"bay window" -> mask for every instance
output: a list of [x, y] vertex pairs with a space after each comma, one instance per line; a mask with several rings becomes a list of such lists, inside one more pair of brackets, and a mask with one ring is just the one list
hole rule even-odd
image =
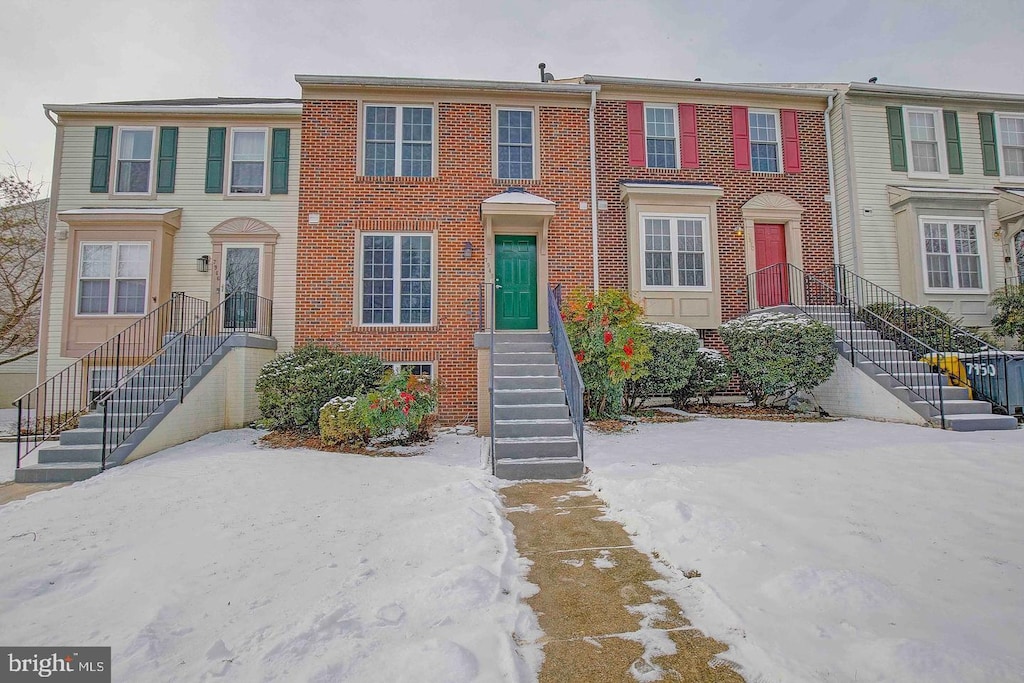
[[662, 289], [673, 288], [710, 290], [710, 242], [707, 216], [697, 215], [641, 215], [641, 233], [643, 281], [645, 289]]
[[149, 243], [83, 242], [80, 250], [78, 274], [78, 299], [77, 312], [81, 315], [140, 315], [145, 313], [150, 266], [150, 247]]
[[969, 219], [921, 217], [921, 224], [926, 290], [969, 290], [984, 291], [986, 286], [983, 234], [983, 222], [979, 219]]

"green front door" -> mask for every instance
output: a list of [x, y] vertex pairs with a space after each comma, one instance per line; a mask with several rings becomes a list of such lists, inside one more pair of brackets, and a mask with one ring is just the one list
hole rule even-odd
[[495, 236], [496, 307], [495, 312], [496, 321], [495, 328], [499, 330], [533, 330], [538, 328], [537, 307], [538, 297], [536, 236]]

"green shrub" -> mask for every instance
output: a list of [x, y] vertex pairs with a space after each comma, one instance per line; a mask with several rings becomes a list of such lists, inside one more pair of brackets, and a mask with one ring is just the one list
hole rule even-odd
[[310, 344], [296, 349], [293, 353], [285, 354], [266, 364], [261, 370], [256, 386], [262, 418], [261, 425], [272, 430], [317, 430], [320, 408], [331, 399], [364, 393], [380, 384], [384, 375], [384, 365], [377, 356], [358, 354], [339, 354], [325, 347]]
[[857, 317], [869, 328], [877, 331], [882, 338], [893, 341], [900, 347], [906, 346], [908, 341], [905, 336], [879, 321], [880, 319], [905, 332], [936, 351], [976, 353], [982, 350], [988, 341], [972, 331], [962, 331], [962, 321], [933, 306], [919, 306], [885, 303], [873, 303], [863, 307], [870, 315], [861, 310]]
[[563, 305], [561, 315], [584, 382], [584, 410], [588, 418], [617, 417], [621, 414], [623, 385], [626, 380], [635, 380], [646, 375], [645, 365], [651, 357], [647, 331], [640, 322], [643, 309], [624, 292], [616, 289], [603, 289], [597, 296], [583, 288], [572, 291]]
[[727, 322], [718, 329], [729, 350], [733, 368], [740, 380], [741, 386], [753, 402], [760, 406], [779, 400], [786, 400], [798, 391], [807, 391], [826, 380], [832, 374], [837, 356], [834, 344], [834, 330], [824, 323], [789, 314], [760, 313]]
[[698, 398], [703, 404], [707, 405], [714, 394], [726, 388], [731, 380], [733, 372], [729, 362], [720, 352], [709, 348], [699, 348], [696, 357], [695, 367], [686, 385], [680, 390], [672, 394], [673, 404], [678, 408], [685, 408], [686, 403], [692, 398]]
[[328, 445], [343, 443], [365, 444], [378, 437], [395, 436], [399, 438], [414, 439], [422, 437], [432, 421], [431, 417], [437, 408], [437, 389], [428, 381], [405, 372], [389, 376], [382, 386], [360, 396], [336, 397], [327, 402], [320, 410], [319, 423], [321, 440]]
[[627, 379], [623, 386], [624, 401], [627, 411], [633, 412], [647, 399], [658, 396], [671, 396], [675, 393], [683, 390], [689, 381], [697, 361], [697, 352], [699, 345], [699, 338], [695, 330], [686, 326], [673, 323], [643, 323], [643, 327], [648, 331], [650, 348], [657, 350], [645, 364], [646, 375], [637, 379]]
[[1024, 285], [1004, 287], [996, 291], [990, 303], [998, 309], [992, 320], [993, 327], [997, 334], [1007, 337], [1016, 337], [1018, 348], [1024, 350]]

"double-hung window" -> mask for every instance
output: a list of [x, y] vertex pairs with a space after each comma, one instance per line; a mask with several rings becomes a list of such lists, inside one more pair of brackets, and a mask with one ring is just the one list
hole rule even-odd
[[1024, 179], [1024, 115], [1015, 115], [997, 114], [998, 128], [998, 146], [1000, 158], [1000, 166], [1003, 176], [1016, 180]]
[[678, 288], [710, 290], [710, 242], [707, 215], [646, 215], [641, 217], [641, 233], [643, 280], [645, 289], [663, 289]]
[[118, 136], [115, 192], [121, 194], [149, 194], [152, 182], [154, 139], [155, 128], [120, 128]]
[[86, 242], [81, 244], [78, 273], [78, 313], [84, 315], [140, 315], [145, 312], [150, 264], [150, 247], [148, 243]]
[[364, 176], [431, 177], [433, 171], [434, 112], [432, 107], [412, 106], [366, 105], [365, 110], [364, 143]]
[[527, 109], [497, 109], [497, 132], [498, 136], [497, 153], [497, 171], [499, 179], [533, 179], [535, 175], [535, 152], [534, 111]]
[[945, 137], [942, 111], [938, 109], [904, 107], [905, 125], [909, 147], [908, 154], [909, 165], [908, 170], [910, 174], [945, 177], [947, 165], [945, 147]]
[[921, 217], [921, 232], [923, 247], [926, 288], [930, 290], [985, 290], [984, 265], [984, 252], [982, 222], [977, 219], [963, 219], [932, 217]]
[[677, 157], [677, 151], [679, 147], [677, 136], [677, 107], [668, 106], [646, 105], [644, 109], [645, 117], [645, 138], [647, 166], [651, 168], [678, 168]]
[[231, 130], [231, 159], [229, 195], [261, 195], [265, 193], [267, 142], [267, 129], [235, 129]]
[[433, 296], [435, 272], [433, 262], [433, 235], [418, 233], [401, 234], [362, 233], [361, 241], [361, 323], [369, 325], [430, 325], [433, 319]]
[[780, 140], [779, 119], [778, 112], [768, 111], [750, 110], [748, 114], [751, 156], [751, 168], [752, 172], [775, 173], [780, 172]]

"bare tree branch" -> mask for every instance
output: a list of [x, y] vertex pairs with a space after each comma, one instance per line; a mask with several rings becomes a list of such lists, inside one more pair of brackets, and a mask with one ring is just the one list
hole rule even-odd
[[0, 366], [34, 353], [38, 345], [39, 306], [42, 293], [42, 275], [48, 216], [48, 200], [40, 198], [41, 185], [34, 182], [14, 164], [9, 164], [9, 173], [0, 176], [0, 359]]

